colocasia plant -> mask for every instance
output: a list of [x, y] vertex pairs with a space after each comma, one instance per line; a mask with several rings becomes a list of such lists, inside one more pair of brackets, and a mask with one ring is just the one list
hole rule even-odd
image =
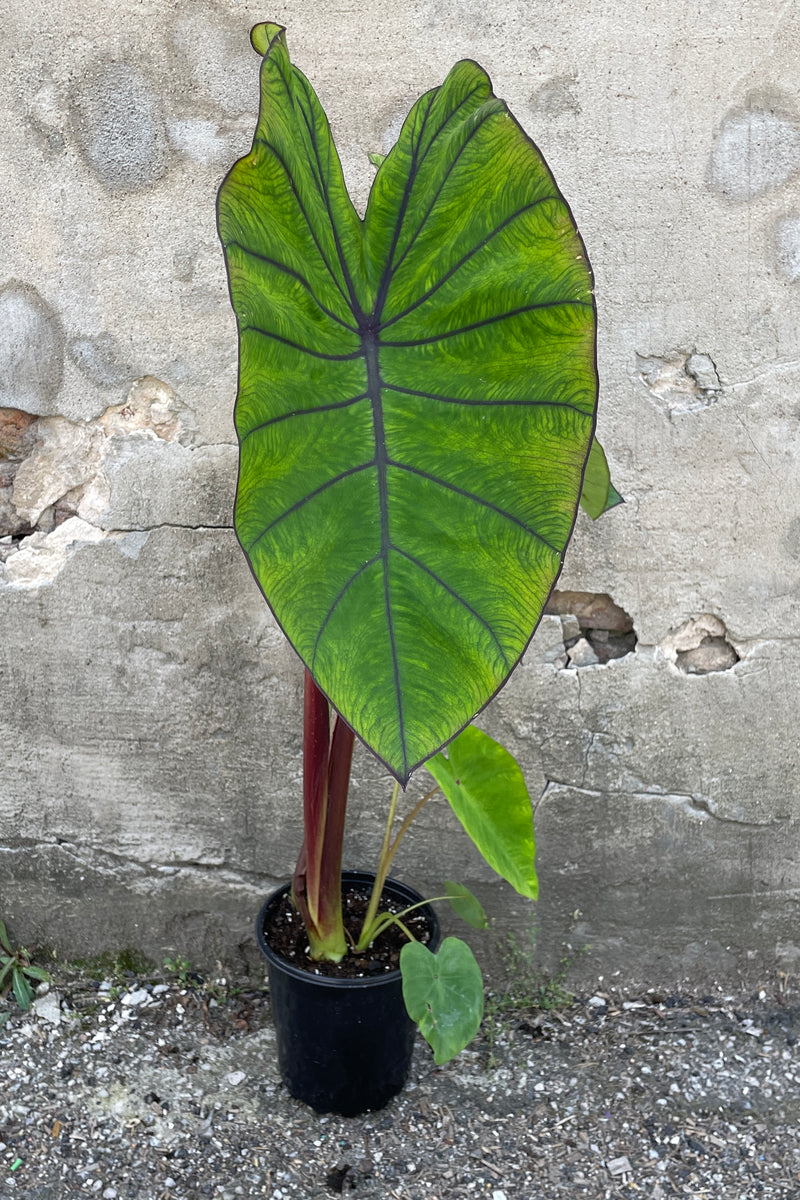
[[[377, 169], [363, 220], [350, 201], [326, 116], [307, 78], [291, 63], [280, 25], [256, 25], [250, 38], [262, 60], [260, 112], [251, 151], [231, 169], [219, 192], [218, 220], [239, 331], [240, 373], [235, 417], [241, 452], [235, 518], [237, 534], [262, 593], [305, 667], [304, 837], [292, 893], [307, 930], [311, 958], [339, 960], [349, 952], [340, 909], [342, 844], [354, 734], [358, 736], [396, 779], [373, 896], [357, 946], [362, 949], [403, 916], [380, 912], [380, 888], [413, 812], [393, 832], [400, 790], [423, 762], [490, 865], [526, 897], [537, 895], [531, 803], [520, 770], [508, 752], [469, 724], [506, 680], [526, 648], [558, 577], [580, 502], [595, 517], [619, 501], [594, 432], [597, 389], [593, 276], [571, 213], [540, 153], [475, 62], [463, 61], [413, 106], [390, 153], [370, 156]], [[411, 939], [401, 955], [405, 1003], [442, 1062], [471, 1039], [480, 1020], [482, 988], [474, 957], [462, 941], [447, 937], [436, 956]], [[469, 923], [485, 922], [480, 906], [463, 887], [448, 882], [444, 892]]]

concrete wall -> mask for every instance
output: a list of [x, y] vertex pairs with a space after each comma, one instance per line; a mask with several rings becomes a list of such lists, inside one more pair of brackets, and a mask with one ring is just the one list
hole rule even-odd
[[[535, 916], [542, 962], [557, 963], [567, 942], [577, 954], [572, 975], [652, 983], [769, 980], [798, 968], [800, 595], [800, 65], [797, 6], [753, 0], [575, 3], [457, 0], [370, 3], [153, 0], [125, 6], [105, 0], [35, 0], [3, 6], [7, 64], [0, 81], [4, 136], [0, 234], [0, 746], [0, 912], [20, 939], [46, 941], [71, 954], [136, 945], [158, 960], [167, 952], [240, 964], [252, 953], [251, 920], [263, 892], [290, 871], [300, 839], [300, 670], [258, 595], [230, 528], [236, 458], [232, 421], [237, 345], [214, 223], [214, 193], [229, 163], [248, 148], [257, 102], [258, 57], [249, 49], [248, 27], [267, 18], [287, 25], [292, 56], [311, 78], [329, 114], [356, 202], [363, 207], [372, 174], [366, 152], [388, 150], [411, 103], [460, 57], [477, 58], [545, 154], [578, 219], [595, 270], [600, 313], [601, 435], [626, 504], [595, 525], [581, 515], [561, 588], [610, 596], [632, 618], [636, 651], [603, 663], [603, 601], [598, 633], [577, 599], [545, 619], [522, 666], [482, 720], [521, 757], [536, 805], [542, 897], [536, 909], [495, 884], [441, 805], [428, 806], [399, 870], [424, 887], [451, 876], [478, 887], [497, 923], [481, 949], [490, 959], [507, 927], [524, 936]], [[348, 863], [368, 865], [381, 838], [376, 806], [390, 790], [377, 765], [357, 754]]]

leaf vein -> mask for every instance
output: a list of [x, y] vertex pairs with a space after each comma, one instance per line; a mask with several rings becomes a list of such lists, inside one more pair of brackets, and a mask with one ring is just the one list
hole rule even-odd
[[427, 344], [468, 333], [476, 329], [500, 322], [528, 312], [549, 309], [567, 307], [579, 307], [592, 309], [591, 303], [577, 300], [560, 300], [549, 302], [543, 302], [518, 307], [507, 312], [476, 321], [454, 330], [446, 330], [438, 334], [423, 338], [396, 341], [382, 340], [380, 345], [395, 348], [410, 347]]
[[419, 468], [389, 458], [388, 464], [398, 469], [418, 475], [431, 481], [482, 506], [494, 511], [504, 518], [520, 527], [560, 557], [562, 552], [541, 534], [518, 517], [476, 493], [452, 483]]
[[348, 469], [327, 481], [303, 496], [267, 525], [246, 549], [249, 555], [263, 537], [287, 517], [291, 515], [311, 500], [345, 478], [375, 466], [374, 459], [365, 463]]
[[240, 445], [244, 444], [252, 435], [266, 428], [292, 418], [313, 415], [320, 412], [327, 412], [346, 408], [369, 397], [366, 392], [342, 401], [300, 409], [295, 409], [271, 418], [256, 425], [240, 438]]
[[407, 245], [399, 260], [389, 268], [384, 300], [391, 280], [396, 274], [428, 220], [449, 178], [467, 147], [472, 140], [491, 117], [498, 114], [499, 110], [493, 109], [477, 122], [474, 127], [467, 136], [464, 142], [454, 156], [428, 208], [414, 234]]
[[325, 629], [338, 605], [350, 587], [361, 574], [383, 556], [379, 553], [360, 566], [350, 577], [338, 593], [321, 624], [316, 637], [312, 653], [310, 669], [313, 675], [319, 644]]
[[254, 137], [254, 144], [260, 144], [273, 154], [284, 173], [295, 198], [299, 209], [312, 237], [324, 265], [345, 302], [349, 305], [350, 301], [326, 256], [322, 249], [313, 225], [300, 198], [294, 179], [285, 161], [277, 149], [264, 138]]
[[514, 399], [479, 400], [448, 397], [425, 391], [405, 388], [382, 381], [382, 387], [395, 392], [455, 405], [495, 407], [508, 407], [512, 406], [531, 407], [543, 407], [563, 409], [575, 412], [588, 420], [592, 420], [592, 413], [585, 410], [576, 405], [561, 401]]
[[347, 354], [333, 354], [316, 350], [302, 345], [271, 331], [252, 325], [242, 326], [241, 333], [252, 332], [277, 341], [308, 355], [329, 361], [348, 361], [361, 357], [363, 352], [359, 349]]
[[381, 324], [380, 329], [384, 329], [397, 322], [424, 303], [437, 291], [473, 257], [488, 244], [495, 237], [516, 219], [547, 201], [556, 201], [560, 198], [554, 195], [543, 197], [522, 207], [507, 217], [459, 260], [434, 284], [420, 297], [401, 312]]
[[460, 593], [450, 586], [435, 572], [419, 559], [394, 544], [391, 548], [411, 562], [421, 570], [426, 573], [438, 584], [458, 601], [479, 623], [483, 625], [494, 640], [506, 669], [510, 669], [510, 665], [499, 639], [489, 622], [484, 618], [477, 611]]
[[237, 241], [233, 240], [224, 244], [225, 248], [229, 250], [235, 248], [247, 255], [261, 261], [287, 275], [293, 278], [305, 288], [319, 309], [343, 327], [356, 334], [359, 332], [357, 327], [349, 324], [321, 302], [317, 296], [308, 280], [298, 272], [277, 260], [252, 249]]

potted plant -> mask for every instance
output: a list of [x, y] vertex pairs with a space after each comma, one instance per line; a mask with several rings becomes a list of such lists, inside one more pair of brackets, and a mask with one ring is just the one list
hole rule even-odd
[[[399, 792], [423, 762], [488, 862], [525, 896], [537, 895], [531, 803], [519, 767], [505, 750], [469, 723], [505, 682], [529, 642], [560, 571], [580, 501], [595, 517], [618, 500], [594, 432], [597, 389], [593, 277], [571, 213], [538, 151], [474, 62], [464, 61], [414, 105], [390, 154], [372, 157], [378, 168], [363, 221], [352, 206], [324, 112], [306, 77], [290, 62], [283, 27], [266, 22], [253, 28], [251, 42], [262, 58], [260, 112], [251, 151], [233, 166], [219, 190], [218, 223], [239, 330], [240, 369], [235, 418], [241, 452], [234, 525], [250, 567], [276, 619], [305, 665], [304, 758], [304, 840], [293, 882], [266, 903], [256, 930], [268, 958], [282, 1072], [293, 1093], [318, 1108], [350, 1112], [380, 1105], [403, 1084], [411, 1045], [406, 1007], [443, 1063], [475, 1035], [483, 1008], [480, 972], [466, 944], [448, 937], [434, 955], [438, 932], [423, 899], [387, 882], [389, 867], [414, 811], [394, 830]], [[395, 778], [381, 856], [373, 877], [341, 877], [342, 847], [350, 764], [356, 734]], [[478, 902], [461, 886], [448, 882], [443, 893], [470, 923], [486, 922]], [[386, 1077], [374, 1084], [357, 1074], [375, 1056]], [[366, 1029], [368, 997], [379, 997], [375, 1039]], [[342, 905], [360, 910], [354, 927]]]

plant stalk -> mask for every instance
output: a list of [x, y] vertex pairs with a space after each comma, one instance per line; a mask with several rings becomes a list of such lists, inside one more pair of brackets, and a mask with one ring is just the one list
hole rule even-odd
[[341, 895], [341, 864], [346, 805], [354, 737], [352, 730], [337, 715], [332, 738], [330, 730], [330, 709], [326, 698], [306, 670], [304, 690], [304, 753], [303, 758], [304, 840], [293, 879], [292, 896], [305, 924], [312, 959], [338, 961], [347, 953], [347, 947], [342, 918]]
[[366, 949], [375, 936], [374, 928], [382, 891], [394, 857], [402, 839], [414, 818], [439, 789], [439, 785], [433, 788], [420, 799], [404, 820], [395, 838], [391, 841], [391, 833], [395, 817], [399, 792], [399, 784], [395, 783], [392, 795], [376, 877], [357, 948], [360, 952]]

